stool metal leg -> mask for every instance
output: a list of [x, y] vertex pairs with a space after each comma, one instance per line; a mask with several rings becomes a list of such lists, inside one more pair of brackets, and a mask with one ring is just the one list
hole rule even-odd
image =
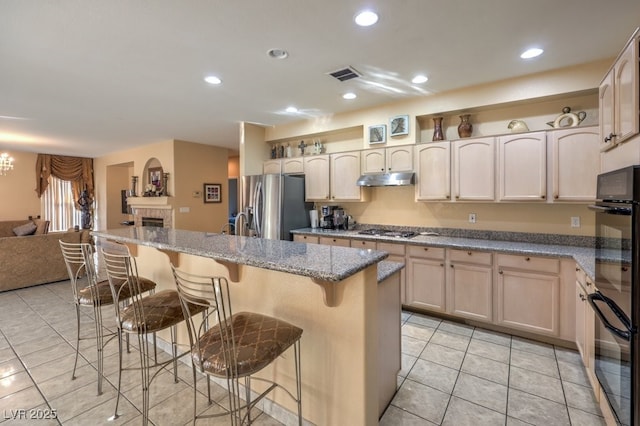
[[77, 365], [79, 349], [80, 335], [80, 308], [78, 304], [75, 305], [76, 313], [76, 328], [77, 332], [76, 337], [76, 351], [74, 365], [72, 373], [72, 380], [75, 380], [76, 376], [75, 375]]
[[301, 375], [301, 357], [300, 340], [298, 339], [294, 344], [294, 356], [295, 360], [296, 380], [296, 392], [298, 415], [298, 422], [299, 426], [302, 426], [303, 419], [302, 415], [301, 392], [302, 394]]
[[112, 421], [119, 417], [118, 411], [119, 401], [121, 393], [122, 369], [122, 355], [123, 345], [122, 340], [123, 336], [120, 328], [118, 328], [118, 338], [119, 354], [118, 377], [117, 391], [116, 402], [114, 413], [114, 415], [107, 420]]

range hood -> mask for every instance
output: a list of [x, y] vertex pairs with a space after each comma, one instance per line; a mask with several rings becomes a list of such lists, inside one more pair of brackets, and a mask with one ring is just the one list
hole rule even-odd
[[359, 177], [356, 183], [359, 186], [373, 187], [384, 186], [401, 186], [412, 185], [415, 183], [414, 172], [402, 172], [400, 173], [390, 173], [368, 174], [363, 175]]

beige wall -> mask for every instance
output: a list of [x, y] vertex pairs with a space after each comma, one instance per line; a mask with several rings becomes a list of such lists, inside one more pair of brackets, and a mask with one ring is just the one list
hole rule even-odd
[[122, 227], [121, 222], [134, 219], [132, 215], [122, 213], [121, 198], [121, 190], [131, 190], [131, 176], [133, 176], [133, 163], [124, 163], [107, 167], [107, 200], [110, 200], [107, 204], [107, 228], [111, 229], [114, 228]]
[[[182, 141], [175, 141], [175, 178], [175, 191], [173, 203], [175, 209], [175, 228], [187, 230], [193, 230], [209, 232], [219, 232], [228, 219], [228, 149]], [[222, 185], [221, 203], [204, 203], [202, 193], [204, 183], [213, 183]], [[188, 208], [190, 212], [180, 212], [180, 208]], [[199, 192], [198, 197], [193, 194]]]
[[35, 217], [41, 214], [40, 200], [35, 191], [36, 184], [35, 167], [37, 157], [37, 153], [11, 151], [7, 153], [14, 158], [14, 170], [7, 172], [7, 176], [0, 176], [0, 220], [15, 220], [28, 219], [29, 215]]
[[[452, 202], [448, 203], [436, 202], [414, 202], [414, 186], [390, 187], [368, 188], [370, 195], [368, 203], [340, 203], [357, 222], [373, 224], [400, 225], [432, 227], [445, 227], [482, 230], [494, 230], [518, 232], [531, 232], [573, 235], [594, 235], [595, 229], [594, 215], [584, 204], [512, 203], [472, 203]], [[570, 228], [570, 220], [573, 215], [581, 218], [581, 228]], [[468, 222], [468, 213], [476, 213], [477, 221], [474, 225]]]
[[233, 156], [228, 158], [228, 177], [231, 178], [238, 178], [240, 175], [239, 166], [240, 168], [239, 163], [240, 159], [239, 156]]

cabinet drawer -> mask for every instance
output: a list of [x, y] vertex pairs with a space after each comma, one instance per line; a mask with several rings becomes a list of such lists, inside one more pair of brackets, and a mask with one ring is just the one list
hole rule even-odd
[[417, 258], [444, 259], [444, 252], [445, 254], [444, 248], [440, 248], [419, 246], [408, 246], [408, 253], [410, 257]]
[[486, 252], [475, 251], [455, 250], [449, 250], [449, 258], [451, 262], [457, 262], [477, 264], [488, 265], [492, 265], [492, 253]]
[[377, 244], [377, 249], [380, 250], [388, 252], [391, 255], [405, 256], [405, 252], [406, 252], [404, 244], [399, 244], [379, 242]]
[[376, 243], [375, 241], [355, 240], [351, 240], [350, 244], [352, 248], [358, 248], [371, 249], [375, 250], [376, 248]]
[[560, 263], [558, 259], [534, 257], [523, 255], [505, 255], [501, 254], [497, 256], [497, 263], [499, 267], [505, 267], [549, 273], [558, 274], [560, 269]]
[[313, 243], [317, 244], [319, 240], [320, 239], [316, 236], [312, 236], [306, 235], [295, 234], [293, 238], [294, 238], [294, 241], [299, 242], [309, 243]]
[[346, 247], [350, 247], [350, 239], [340, 238], [324, 237], [320, 237], [319, 239], [319, 243], [323, 245], [328, 245]]

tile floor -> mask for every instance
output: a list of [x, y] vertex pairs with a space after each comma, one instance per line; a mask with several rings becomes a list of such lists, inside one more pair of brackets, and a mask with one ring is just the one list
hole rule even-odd
[[[381, 421], [380, 425], [523, 425], [527, 424], [560, 425], [604, 425], [576, 352], [494, 332], [440, 320], [429, 316], [402, 312], [402, 370], [398, 378], [399, 390]], [[102, 395], [96, 396], [95, 346], [92, 341], [82, 342], [76, 380], [71, 380], [75, 340], [75, 317], [68, 281], [0, 293], [0, 423], [50, 425], [141, 424], [138, 372], [125, 373], [119, 412], [121, 416], [116, 422], [106, 422], [114, 409], [117, 366], [117, 345], [112, 341], [105, 350], [105, 381]], [[158, 425], [190, 425], [192, 404], [191, 368], [181, 364], [179, 383], [174, 383], [171, 373], [162, 373], [152, 385], [150, 418]], [[220, 410], [219, 406], [206, 407], [204, 380], [199, 380], [199, 407], [208, 410]], [[276, 420], [258, 411], [256, 425], [279, 425]], [[137, 353], [133, 350], [124, 357], [125, 366], [139, 363]], [[226, 392], [212, 384], [213, 400], [223, 402]], [[86, 310], [83, 317], [83, 334], [92, 332], [92, 322]], [[36, 419], [32, 417], [51, 415], [54, 409], [58, 418]], [[226, 424], [225, 420], [218, 420], [207, 424]]]

